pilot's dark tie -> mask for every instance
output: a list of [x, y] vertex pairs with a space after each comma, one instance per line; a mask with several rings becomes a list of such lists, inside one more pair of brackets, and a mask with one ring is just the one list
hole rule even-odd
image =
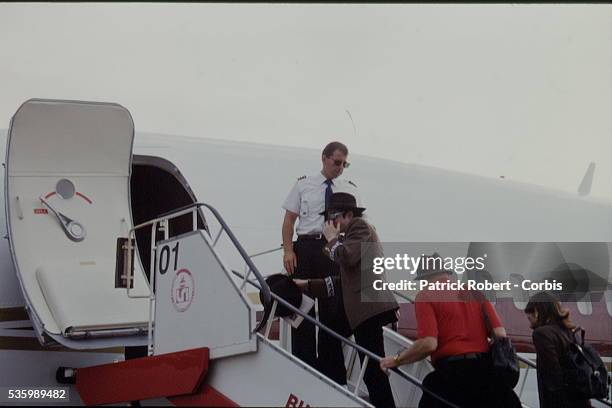
[[332, 184], [332, 180], [330, 179], [326, 179], [325, 182], [327, 185], [325, 192], [325, 210], [327, 210], [330, 204], [330, 201], [332, 193], [332, 187], [331, 189]]

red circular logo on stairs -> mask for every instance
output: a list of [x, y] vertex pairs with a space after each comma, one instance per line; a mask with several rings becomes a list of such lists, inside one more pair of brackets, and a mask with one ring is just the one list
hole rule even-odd
[[172, 283], [171, 292], [171, 298], [174, 308], [179, 312], [184, 312], [189, 308], [193, 300], [195, 293], [195, 289], [194, 278], [190, 271], [186, 269], [181, 269], [177, 271]]

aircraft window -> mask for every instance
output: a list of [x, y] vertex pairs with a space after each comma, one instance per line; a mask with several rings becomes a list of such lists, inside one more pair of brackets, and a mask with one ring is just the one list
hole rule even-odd
[[[580, 301], [576, 303], [579, 311], [582, 315], [591, 315], [593, 311], [593, 308], [592, 303], [589, 298], [588, 301]], [[588, 294], [586, 297], [588, 298]]]
[[[528, 302], [529, 295], [526, 291], [522, 289], [521, 284], [524, 278], [521, 274], [514, 273], [509, 275], [509, 279], [512, 285], [511, 293], [512, 293], [513, 302], [516, 308], [520, 310], [524, 310]], [[513, 286], [518, 283], [518, 287]]]
[[60, 179], [56, 185], [56, 191], [61, 197], [65, 199], [69, 199], [73, 197], [75, 193], [75, 187], [73, 183], [69, 180], [67, 179]]

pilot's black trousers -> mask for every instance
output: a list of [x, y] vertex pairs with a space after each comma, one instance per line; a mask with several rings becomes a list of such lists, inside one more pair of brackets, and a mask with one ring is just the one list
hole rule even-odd
[[[322, 330], [318, 331], [318, 347], [315, 338], [315, 326], [305, 321], [296, 329], [292, 329], [292, 353], [303, 361], [314, 367], [341, 385], [346, 385], [346, 369], [344, 365], [344, 359], [341, 342]], [[297, 259], [297, 269], [292, 277], [301, 279], [324, 278], [328, 276], [337, 276], [340, 268], [323, 253], [323, 248], [326, 242], [324, 238], [300, 240], [293, 243]], [[348, 335], [348, 322], [344, 310], [341, 290], [337, 290], [335, 297], [318, 299], [320, 322], [343, 335]], [[310, 314], [314, 317], [314, 307]]]

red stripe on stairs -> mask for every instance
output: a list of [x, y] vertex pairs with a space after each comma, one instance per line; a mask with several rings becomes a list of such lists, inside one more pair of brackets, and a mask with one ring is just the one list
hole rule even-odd
[[209, 355], [209, 348], [195, 349], [129, 360], [121, 362], [77, 369], [76, 380], [76, 387], [84, 404], [89, 405], [97, 405], [155, 398], [161, 398], [194, 393], [199, 389], [208, 371]]

